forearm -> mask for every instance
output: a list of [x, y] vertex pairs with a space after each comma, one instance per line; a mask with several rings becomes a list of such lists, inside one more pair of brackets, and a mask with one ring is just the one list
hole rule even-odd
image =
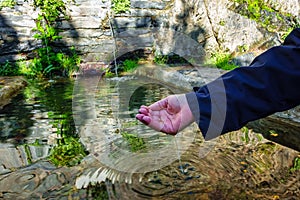
[[190, 93], [186, 95], [192, 112], [205, 138], [210, 139], [227, 132], [239, 129], [250, 121], [265, 117], [275, 112], [286, 110], [300, 104], [300, 29], [296, 29], [288, 37], [282, 46], [275, 47], [258, 56], [249, 67], [244, 67], [238, 68], [229, 72], [212, 82], [199, 89], [194, 93]]

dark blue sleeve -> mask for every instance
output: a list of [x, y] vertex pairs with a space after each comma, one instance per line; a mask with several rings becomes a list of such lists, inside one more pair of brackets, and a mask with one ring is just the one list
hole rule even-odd
[[290, 33], [281, 46], [274, 47], [268, 50], [254, 59], [250, 66], [237, 68], [227, 73], [213, 81], [198, 89], [192, 93], [186, 94], [188, 102], [201, 131], [205, 139], [210, 139], [218, 136], [224, 133], [240, 129], [250, 121], [265, 117], [276, 112], [283, 111], [294, 107], [300, 104], [300, 29], [295, 29]]

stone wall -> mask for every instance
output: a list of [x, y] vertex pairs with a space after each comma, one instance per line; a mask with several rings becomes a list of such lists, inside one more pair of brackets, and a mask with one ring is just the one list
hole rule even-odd
[[[237, 51], [242, 47], [250, 48], [264, 43], [270, 40], [274, 41], [276, 34], [270, 34], [266, 31], [258, 27], [257, 23], [235, 12], [231, 9], [234, 4], [231, 0], [218, 0], [214, 1], [204, 0], [153, 0], [149, 1], [143, 0], [131, 0], [131, 9], [126, 13], [109, 16], [110, 0], [76, 0], [75, 3], [68, 3], [68, 11], [72, 20], [58, 22], [58, 26], [62, 31], [63, 39], [57, 44], [57, 48], [61, 50], [74, 46], [79, 52], [84, 62], [95, 62], [108, 63], [114, 58], [113, 53], [116, 49], [116, 56], [120, 56], [125, 53], [139, 49], [145, 49], [153, 52], [166, 54], [175, 53], [180, 55], [190, 61], [201, 62], [208, 53], [218, 50], [226, 50], [232, 53]], [[0, 63], [10, 60], [27, 59], [32, 58], [32, 51], [42, 44], [33, 38], [35, 23], [38, 11], [35, 11], [32, 5], [32, 1], [17, 0], [17, 4], [12, 8], [3, 8], [0, 13]], [[295, 16], [299, 15], [299, 0], [264, 0], [269, 4], [274, 6], [278, 9]]]

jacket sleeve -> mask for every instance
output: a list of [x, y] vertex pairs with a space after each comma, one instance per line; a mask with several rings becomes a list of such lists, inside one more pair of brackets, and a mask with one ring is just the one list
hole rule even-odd
[[186, 94], [190, 108], [199, 127], [205, 139], [212, 139], [224, 133], [240, 129], [250, 121], [265, 117], [276, 112], [283, 111], [294, 107], [300, 104], [300, 29], [295, 29], [290, 33], [281, 46], [273, 47], [254, 59], [250, 66], [237, 68], [227, 73], [213, 81], [198, 89], [196, 88], [194, 92]]

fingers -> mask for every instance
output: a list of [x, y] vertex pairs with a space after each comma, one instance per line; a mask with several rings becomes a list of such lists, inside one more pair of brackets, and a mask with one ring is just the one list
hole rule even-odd
[[175, 135], [179, 130], [179, 129], [181, 122], [181, 117], [182, 116], [178, 117], [180, 113], [181, 109], [180, 101], [176, 95], [171, 95], [161, 100], [156, 102], [149, 106], [141, 106], [139, 110], [139, 114], [136, 115], [136, 118], [144, 124], [157, 131], [160, 131], [168, 134]]
[[137, 119], [146, 125], [149, 125], [151, 122], [151, 118], [150, 117], [143, 114], [137, 114], [136, 116], [136, 120]]
[[141, 106], [141, 107], [139, 110], [139, 114], [136, 115], [136, 119], [143, 123], [144, 124], [157, 131], [161, 131], [164, 127], [164, 123], [162, 119], [160, 118], [162, 117], [160, 111], [153, 111], [147, 107], [145, 106]]
[[140, 121], [144, 124], [157, 131], [161, 131], [164, 127], [164, 123], [156, 116], [147, 116], [143, 114], [138, 114], [136, 115], [136, 119], [138, 119]]
[[149, 115], [149, 108], [146, 106], [142, 105], [139, 110], [139, 114], [143, 114], [147, 116]]
[[165, 98], [156, 102], [149, 106], [149, 110], [150, 109], [154, 111], [158, 111], [164, 109], [166, 109], [168, 104], [168, 98], [169, 97]]

